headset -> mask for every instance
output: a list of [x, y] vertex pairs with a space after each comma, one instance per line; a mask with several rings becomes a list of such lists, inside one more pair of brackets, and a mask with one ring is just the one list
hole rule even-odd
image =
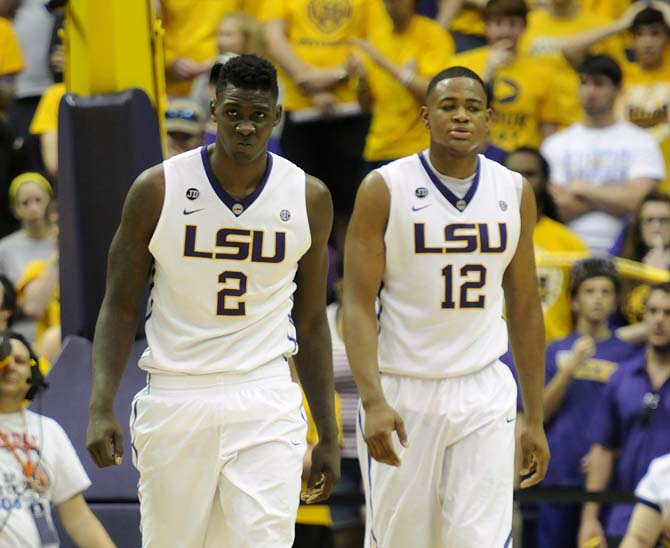
[[0, 370], [8, 365], [11, 354], [11, 345], [10, 340], [15, 339], [23, 343], [28, 350], [30, 359], [31, 368], [31, 376], [27, 381], [30, 387], [25, 397], [28, 400], [32, 400], [44, 390], [49, 387], [39, 367], [39, 358], [26, 338], [22, 335], [16, 332], [8, 330], [0, 333]]

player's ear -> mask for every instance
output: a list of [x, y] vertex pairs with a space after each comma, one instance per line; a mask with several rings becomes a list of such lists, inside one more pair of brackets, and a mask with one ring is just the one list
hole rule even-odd
[[210, 113], [211, 117], [214, 121], [215, 118], [216, 102], [216, 100], [215, 99], [211, 99], [210, 104]]
[[275, 113], [275, 120], [273, 121], [273, 125], [274, 127], [278, 126], [281, 121], [283, 113], [283, 108], [281, 104], [277, 104], [276, 106]]
[[428, 109], [426, 105], [422, 105], [420, 111], [420, 115], [423, 122], [426, 128], [430, 129], [430, 124], [428, 114]]

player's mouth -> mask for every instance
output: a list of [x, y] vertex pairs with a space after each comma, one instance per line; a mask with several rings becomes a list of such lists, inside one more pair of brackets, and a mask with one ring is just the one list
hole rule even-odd
[[448, 132], [449, 135], [457, 139], [467, 139], [471, 137], [473, 133], [470, 129], [463, 127], [454, 127], [456, 128], [451, 128]]

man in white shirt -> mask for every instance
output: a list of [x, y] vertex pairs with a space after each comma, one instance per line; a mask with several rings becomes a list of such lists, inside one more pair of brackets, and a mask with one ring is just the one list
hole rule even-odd
[[542, 146], [542, 152], [550, 164], [552, 176], [550, 190], [564, 222], [583, 239], [594, 253], [605, 254], [612, 245], [623, 226], [625, 218], [634, 212], [642, 200], [665, 177], [665, 167], [659, 146], [644, 130], [627, 121], [616, 121], [614, 105], [621, 88], [622, 72], [617, 62], [607, 55], [588, 56], [578, 69], [580, 77], [580, 100], [585, 113], [585, 120], [547, 138]]
[[51, 504], [55, 506], [65, 530], [78, 546], [90, 548], [114, 548], [114, 544], [83, 498], [82, 492], [89, 487], [90, 481], [67, 435], [53, 419], [25, 410], [22, 402], [35, 396], [44, 386], [35, 355], [25, 339], [16, 333], [6, 332], [0, 335], [0, 548], [24, 547], [29, 548], [56, 548], [60, 545], [51, 514]]

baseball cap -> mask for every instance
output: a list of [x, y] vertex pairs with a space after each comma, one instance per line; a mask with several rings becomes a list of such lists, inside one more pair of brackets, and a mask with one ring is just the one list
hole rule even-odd
[[184, 99], [176, 99], [169, 102], [165, 115], [165, 127], [167, 132], [182, 132], [195, 135], [200, 134], [205, 130], [205, 115], [200, 105], [192, 101]]

